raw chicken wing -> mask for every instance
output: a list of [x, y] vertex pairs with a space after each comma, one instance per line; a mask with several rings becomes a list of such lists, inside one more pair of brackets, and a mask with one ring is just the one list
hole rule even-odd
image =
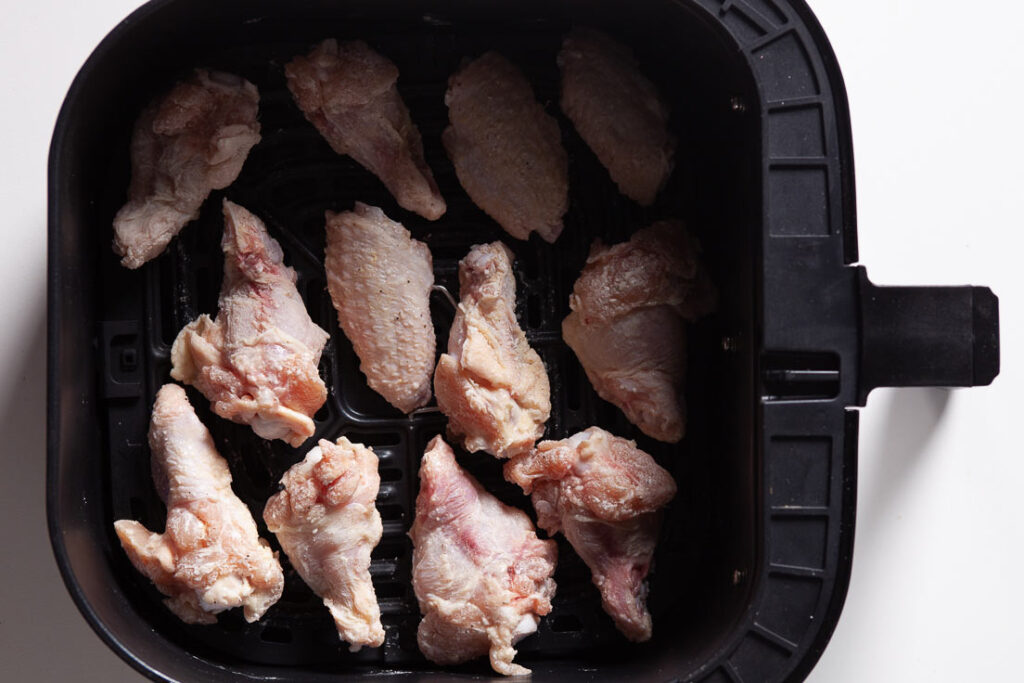
[[225, 255], [225, 270], [216, 321], [204, 314], [180, 331], [171, 350], [172, 378], [195, 386], [210, 400], [214, 411], [223, 418], [250, 425], [256, 434], [267, 439], [281, 439], [297, 447], [315, 432], [312, 417], [325, 401], [328, 393], [316, 366], [329, 335], [311, 321], [296, 287], [296, 272], [283, 264], [283, 253], [277, 241], [268, 236], [263, 222], [243, 208], [226, 200], [223, 204], [225, 223], [222, 245]]
[[168, 94], [148, 105], [136, 123], [131, 144], [132, 177], [128, 192], [129, 200], [114, 218], [114, 251], [122, 257], [122, 265], [134, 269], [159, 255], [174, 236], [189, 222], [197, 218], [202, 204], [212, 190], [225, 188], [237, 178], [250, 150], [260, 139], [260, 127], [257, 118], [259, 95], [256, 87], [240, 77], [227, 73], [197, 69], [189, 79], [175, 85]]
[[539, 525], [552, 535], [561, 531], [591, 570], [594, 583], [601, 593], [603, 607], [626, 637], [637, 642], [650, 639], [652, 630], [651, 618], [646, 606], [647, 587], [645, 581], [656, 545], [660, 521], [657, 511], [675, 496], [676, 486], [670, 474], [656, 463], [650, 455], [636, 448], [635, 442], [617, 437], [597, 427], [593, 427], [563, 441], [542, 441], [533, 452], [514, 458], [505, 464], [505, 477], [531, 494]]
[[157, 491], [167, 508], [166, 530], [163, 534], [153, 533], [135, 520], [118, 520], [114, 525], [119, 540], [135, 568], [149, 578], [166, 597], [165, 605], [184, 622], [192, 624], [215, 624], [217, 612], [241, 606], [248, 623], [258, 620], [281, 596], [284, 582], [281, 566], [265, 540], [258, 537], [256, 525], [247, 506], [232, 493], [230, 472], [226, 462], [217, 452], [209, 432], [198, 419], [181, 387], [168, 383], [157, 394], [149, 433], [153, 479]]
[[263, 514], [269, 530], [275, 534], [282, 548], [301, 577], [324, 602], [333, 617], [341, 639], [348, 642], [352, 651], [358, 651], [362, 646], [379, 647], [385, 641], [379, 609], [369, 572], [371, 552], [382, 536], [382, 522], [374, 503], [379, 489], [378, 459], [372, 450], [342, 437], [335, 444], [323, 439], [307, 454], [304, 460], [291, 467], [281, 479], [284, 489], [269, 499]]
[[357, 202], [353, 211], [336, 214], [327, 212], [327, 242], [325, 263], [330, 294], [341, 326], [360, 359], [362, 372], [366, 375], [369, 385], [402, 412], [409, 413], [429, 402], [436, 343], [429, 305], [433, 276], [431, 253], [425, 244], [413, 239], [401, 224], [388, 219], [381, 209]]
[[425, 161], [421, 137], [396, 86], [399, 73], [395, 65], [361, 41], [338, 44], [336, 40], [325, 40], [305, 56], [297, 57], [285, 67], [287, 83], [299, 108], [338, 154], [349, 156], [380, 179], [401, 206], [430, 220], [438, 219], [447, 210], [430, 170]]
[[475, 245], [460, 263], [459, 277], [461, 298], [448, 340], [448, 352], [439, 359], [434, 378], [434, 387], [439, 409], [449, 418], [448, 433], [472, 452], [483, 450], [501, 459], [528, 450], [542, 435], [551, 410], [549, 381], [541, 358], [530, 346], [517, 320], [515, 312], [515, 281], [511, 267], [511, 252], [503, 243]]
[[556, 585], [552, 578], [558, 557], [554, 541], [538, 539], [528, 515], [497, 500], [459, 466], [450, 447], [437, 436], [429, 444], [420, 466], [420, 488], [416, 503], [416, 517], [410, 533], [414, 546], [413, 563], [413, 585], [423, 617], [416, 634], [420, 649], [429, 660], [442, 665], [462, 663], [488, 653], [493, 670], [506, 675], [529, 674], [529, 670], [512, 662], [516, 653], [514, 644], [537, 629], [540, 617], [550, 612]]
[[561, 135], [557, 121], [543, 110], [525, 76], [501, 55], [491, 51], [463, 67], [450, 78], [445, 101], [448, 107], [450, 125], [443, 133], [442, 140], [461, 184], [474, 203], [517, 239], [526, 240], [534, 230], [547, 242], [553, 243], [564, 228], [562, 218], [568, 208], [568, 157], [561, 143]]
[[619, 407], [628, 419], [649, 435], [665, 442], [679, 442], [685, 431], [684, 389], [686, 350], [686, 322], [711, 311], [716, 306], [716, 292], [698, 258], [699, 245], [679, 221], [661, 221], [636, 233], [628, 242], [609, 247], [595, 241], [584, 268], [569, 299], [572, 311], [562, 323], [563, 338], [576, 354], [594, 388], [601, 397]]
[[636, 59], [630, 50], [602, 33], [592, 29], [576, 29], [567, 36], [558, 57], [562, 75], [561, 106], [581, 136], [606, 168], [622, 193], [642, 205], [650, 205], [671, 174], [676, 141], [668, 129], [669, 109], [655, 87], [639, 70]]

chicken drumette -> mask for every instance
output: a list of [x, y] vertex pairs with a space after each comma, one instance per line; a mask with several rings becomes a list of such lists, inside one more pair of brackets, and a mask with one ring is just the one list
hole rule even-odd
[[416, 517], [410, 533], [414, 545], [413, 584], [423, 617], [417, 633], [418, 645], [426, 657], [437, 664], [457, 664], [488, 654], [494, 671], [507, 675], [528, 674], [529, 670], [512, 662], [516, 653], [514, 644], [537, 629], [539, 618], [549, 612], [556, 585], [552, 578], [558, 556], [555, 542], [538, 539], [528, 515], [497, 500], [459, 466], [450, 447], [438, 436], [429, 443], [420, 466], [420, 489], [416, 503]]
[[700, 260], [698, 243], [679, 221], [662, 221], [637, 232], [628, 242], [608, 246], [595, 242], [569, 299], [571, 312], [562, 323], [563, 338], [577, 356], [598, 395], [620, 408], [631, 422], [653, 438], [668, 442], [679, 442], [685, 431], [684, 385], [686, 362], [686, 323], [712, 311], [716, 304], [716, 292]]
[[591, 570], [594, 583], [601, 593], [603, 607], [626, 637], [634, 641], [648, 640], [652, 632], [651, 618], [646, 605], [647, 587], [645, 581], [655, 549], [660, 522], [658, 511], [674, 497], [677, 488], [670, 474], [658, 465], [650, 455], [638, 449], [635, 442], [617, 437], [597, 427], [592, 427], [565, 440], [541, 442], [533, 452], [514, 458], [505, 464], [505, 477], [531, 495], [539, 525], [551, 535], [561, 531]]
[[379, 608], [369, 572], [371, 552], [382, 536], [382, 522], [374, 503], [380, 484], [377, 458], [372, 450], [342, 437], [335, 443], [323, 440], [307, 454], [304, 460], [291, 467], [281, 479], [284, 489], [269, 499], [263, 514], [269, 530], [275, 534], [282, 548], [302, 578], [324, 602], [334, 619], [340, 638], [349, 643], [351, 651], [358, 651], [362, 646], [379, 647], [384, 640]]
[[169, 383], [157, 393], [149, 433], [154, 486], [167, 508], [166, 530], [161, 534], [151, 532], [135, 520], [118, 520], [113, 527], [132, 564], [152, 581], [165, 596], [167, 607], [186, 623], [210, 624], [216, 622], [216, 613], [241, 605], [246, 621], [257, 621], [282, 595], [284, 581], [281, 566], [267, 542], [259, 537], [251, 512], [231, 490], [231, 475], [226, 461], [219, 455], [208, 431], [196, 416], [182, 388]]
[[315, 432], [312, 416], [325, 403], [327, 391], [316, 367], [329, 334], [313, 323], [296, 288], [296, 273], [284, 264], [281, 246], [267, 234], [264, 223], [244, 208], [224, 200], [225, 227], [222, 242], [225, 258], [225, 273], [219, 300], [219, 311], [215, 320], [204, 314], [180, 331], [171, 349], [172, 378], [197, 387], [206, 396], [219, 416], [252, 426], [254, 432], [265, 439], [281, 439], [297, 447]]
[[225, 188], [237, 178], [251, 149], [260, 139], [260, 126], [257, 120], [259, 95], [255, 86], [242, 78], [227, 73], [197, 69], [189, 79], [177, 84], [164, 96], [151, 103], [136, 122], [131, 145], [132, 175], [127, 202], [114, 218], [114, 251], [122, 257], [122, 265], [133, 269], [158, 256], [187, 223], [198, 217], [201, 206], [212, 190]]
[[460, 263], [459, 276], [461, 297], [448, 341], [448, 352], [439, 359], [434, 378], [434, 388], [440, 410], [449, 418], [448, 432], [470, 451], [483, 450], [501, 459], [528, 450], [543, 433], [551, 409], [549, 380], [544, 365], [536, 351], [531, 348], [515, 315], [515, 281], [511, 265], [511, 252], [503, 243], [474, 246]]

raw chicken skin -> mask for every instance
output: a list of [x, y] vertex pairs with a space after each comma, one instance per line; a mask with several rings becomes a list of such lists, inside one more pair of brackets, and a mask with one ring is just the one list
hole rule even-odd
[[298, 56], [284, 68], [288, 86], [299, 108], [338, 154], [349, 156], [380, 179], [401, 206], [434, 221], [446, 212], [446, 206], [425, 160], [421, 137], [396, 86], [399, 72], [394, 64], [361, 41], [338, 44], [336, 40], [325, 40], [305, 56]]
[[442, 140], [461, 184], [475, 204], [517, 239], [526, 240], [534, 230], [547, 242], [554, 243], [563, 229], [563, 216], [568, 209], [568, 157], [561, 143], [561, 135], [557, 121], [537, 102], [530, 84], [519, 70], [498, 53], [490, 52], [463, 67], [450, 78], [446, 96], [450, 125], [443, 133]]
[[311, 321], [296, 287], [296, 272], [283, 264], [283, 253], [278, 243], [268, 235], [262, 221], [243, 208], [227, 200], [223, 203], [225, 223], [222, 245], [225, 255], [225, 273], [219, 300], [219, 311], [215, 320], [204, 314], [180, 331], [171, 349], [172, 378], [197, 387], [211, 401], [213, 409], [220, 417], [250, 425], [256, 434], [266, 439], [281, 439], [297, 447], [315, 432], [312, 417], [326, 400], [327, 392], [317, 368], [328, 334]]
[[565, 39], [557, 59], [562, 73], [561, 108], [572, 121], [580, 135], [607, 169], [622, 193], [645, 207], [651, 205], [673, 171], [676, 139], [668, 130], [669, 109], [654, 85], [639, 70], [637, 62], [632, 52], [603, 33], [592, 29], [575, 29]]
[[230, 472], [226, 462], [217, 452], [210, 434], [194, 412], [182, 387], [168, 383], [157, 393], [149, 433], [153, 478], [157, 491], [167, 508], [166, 530], [163, 534], [153, 533], [135, 520], [118, 520], [113, 527], [132, 564], [166, 596], [165, 605], [184, 622], [192, 624], [215, 624], [217, 612], [241, 606], [248, 622], [256, 621], [282, 596], [284, 577], [275, 552], [258, 535], [256, 525], [247, 506], [232, 493]]
[[703, 266], [699, 263], [699, 245], [679, 221], [662, 221], [637, 232], [629, 241], [609, 247], [595, 241], [584, 268], [576, 282], [569, 302], [572, 311], [562, 323], [563, 338], [576, 354], [597, 394], [621, 409], [632, 423], [649, 435], [665, 442], [679, 442], [685, 433], [684, 385], [686, 354], [686, 323], [714, 310], [717, 295]]
[[601, 593], [603, 607], [626, 637], [637, 642], [650, 639], [652, 632], [651, 618], [646, 606], [647, 587], [645, 581], [655, 549], [660, 523], [658, 511], [675, 496], [676, 486], [670, 474], [658, 465], [650, 455], [636, 448], [635, 442], [617, 437], [597, 427], [592, 427], [565, 440], [541, 442], [533, 452], [515, 458], [506, 463], [504, 469], [506, 479], [521, 486], [525, 493], [531, 494], [539, 525], [552, 535], [561, 531], [591, 570], [594, 583]]
[[543, 433], [551, 409], [549, 380], [541, 358], [530, 346], [517, 320], [515, 312], [515, 281], [511, 267], [512, 253], [503, 243], [494, 243], [474, 246], [460, 264], [459, 274], [461, 299], [449, 335], [448, 352], [439, 359], [434, 378], [434, 387], [439, 409], [449, 418], [448, 433], [470, 452], [483, 450], [501, 459], [529, 449]]
[[416, 516], [410, 533], [413, 543], [413, 585], [423, 617], [416, 636], [423, 655], [439, 665], [458, 664], [488, 653], [493, 670], [505, 675], [528, 675], [529, 670], [512, 662], [516, 653], [513, 644], [536, 630], [540, 617], [550, 612], [556, 585], [552, 578], [557, 563], [557, 547], [553, 541], [538, 539], [528, 515], [497, 500], [457, 464], [451, 448], [438, 436], [430, 442], [420, 465], [420, 488], [416, 503]]
[[129, 201], [114, 217], [114, 251], [122, 257], [122, 265], [134, 269], [159, 255], [174, 236], [189, 222], [198, 217], [201, 206], [212, 190], [226, 188], [237, 178], [252, 147], [260, 141], [260, 126], [257, 120], [259, 96], [256, 86], [239, 77], [228, 73], [197, 69], [189, 79], [175, 85], [170, 92], [147, 106], [136, 123], [131, 144], [132, 177], [128, 192]]
[[358, 651], [362, 646], [379, 647], [385, 642], [379, 608], [369, 572], [371, 552], [382, 536], [382, 523], [375, 502], [380, 483], [377, 457], [372, 450], [341, 436], [335, 444], [323, 439], [307, 454], [304, 460], [291, 467], [280, 480], [284, 489], [269, 499], [263, 514], [269, 530], [275, 534], [282, 548], [301, 577], [324, 602], [334, 619], [340, 638], [349, 643], [351, 651]]
[[401, 224], [388, 219], [381, 209], [357, 202], [353, 211], [336, 214], [327, 212], [327, 241], [325, 262], [329, 291], [341, 326], [361, 361], [361, 368], [371, 387], [402, 412], [409, 413], [429, 402], [436, 344], [429, 299], [434, 279], [431, 253], [425, 244], [414, 239]]

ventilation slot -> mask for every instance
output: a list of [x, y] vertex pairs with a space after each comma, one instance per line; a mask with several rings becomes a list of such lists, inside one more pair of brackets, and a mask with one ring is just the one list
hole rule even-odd
[[404, 544], [393, 542], [384, 542], [378, 545], [372, 552], [372, 558], [377, 559], [398, 559], [402, 557], [407, 553]]
[[536, 294], [530, 294], [527, 299], [527, 322], [530, 329], [538, 329], [542, 327], [543, 323], [540, 296]]
[[833, 353], [797, 352], [767, 352], [762, 357], [762, 397], [768, 401], [794, 401], [827, 400], [838, 397], [840, 386], [839, 357]]
[[403, 476], [402, 470], [397, 468], [385, 468], [380, 471], [380, 477], [382, 482], [392, 482], [401, 480]]
[[381, 447], [396, 446], [400, 444], [402, 439], [400, 433], [360, 433], [359, 432], [346, 434], [346, 438], [355, 443], [360, 443], [368, 447]]
[[404, 515], [404, 510], [400, 505], [390, 504], [376, 506], [383, 520], [401, 520]]
[[564, 385], [566, 405], [569, 410], [578, 411], [581, 406], [581, 399], [580, 368], [574, 357], [567, 355], [563, 364], [563, 370], [565, 377]]
[[378, 599], [403, 598], [406, 594], [406, 588], [404, 584], [400, 583], [389, 582], [378, 585], [374, 587], [375, 592]]
[[553, 618], [551, 621], [550, 627], [553, 632], [576, 632], [582, 630], [582, 625], [579, 619], [574, 615], [564, 615]]
[[288, 644], [293, 641], [293, 635], [290, 629], [272, 626], [266, 626], [263, 630], [260, 635], [261, 640], [265, 642]]

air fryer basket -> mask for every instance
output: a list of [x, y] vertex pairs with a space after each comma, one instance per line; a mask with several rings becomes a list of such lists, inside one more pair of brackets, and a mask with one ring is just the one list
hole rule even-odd
[[[561, 438], [593, 424], [634, 439], [670, 470], [678, 483], [650, 578], [654, 639], [642, 645], [627, 644], [603, 612], [586, 568], [560, 536], [555, 609], [519, 647], [519, 659], [540, 678], [735, 681], [800, 679], [816, 662], [839, 616], [850, 570], [855, 500], [857, 411], [871, 387], [884, 385], [989, 383], [998, 371], [997, 302], [982, 288], [876, 288], [856, 266], [852, 157], [845, 94], [829, 45], [804, 4], [779, 0], [657, 0], [631, 5], [590, 1], [483, 3], [154, 0], [127, 19], [96, 49], [70, 90], [54, 134], [50, 163], [49, 416], [48, 504], [51, 538], [67, 586], [94, 629], [125, 660], [154, 679], [222, 680], [231, 673], [257, 679], [328, 680], [347, 673], [410, 679], [491, 675], [485, 661], [443, 671], [421, 658], [414, 638], [419, 615], [411, 588], [409, 529], [417, 487], [417, 465], [427, 440], [444, 429], [444, 417], [430, 407], [407, 419], [369, 390], [325, 292], [323, 211], [347, 209], [357, 200], [379, 206], [431, 246], [438, 283], [457, 293], [457, 263], [472, 244], [501, 239], [514, 248], [519, 320], [550, 371], [553, 407], [545, 438]], [[220, 199], [224, 195], [257, 213], [282, 245], [312, 318], [332, 335], [319, 368], [331, 394], [316, 418], [317, 438], [346, 436], [374, 447], [380, 458], [383, 535], [371, 568], [387, 634], [385, 646], [352, 654], [339, 640], [326, 610], [286, 563], [285, 596], [255, 625], [229, 611], [213, 626], [185, 626], [165, 609], [156, 590], [130, 566], [113, 533], [112, 520], [131, 517], [160, 530], [164, 513], [151, 484], [146, 432], [155, 391], [168, 380], [169, 346], [179, 329], [200, 312], [215, 312], [222, 268]], [[597, 396], [559, 333], [569, 294], [593, 238], [615, 243], [658, 218], [682, 217], [699, 236], [721, 296], [720, 311], [692, 327], [689, 346], [688, 435], [678, 447], [649, 440]], [[241, 74], [260, 87], [262, 137], [233, 186], [214, 195], [164, 255], [137, 271], [121, 269], [110, 249], [111, 219], [125, 198], [131, 125], [145, 101], [197, 64]], [[494, 48], [522, 67], [548, 111], [559, 118], [570, 161], [571, 206], [557, 245], [511, 240], [466, 197], [441, 146], [446, 78], [462, 61]], [[449, 212], [434, 224], [399, 208], [379, 182], [349, 159], [336, 156], [296, 109], [284, 85], [283, 64], [325, 37], [365, 40], [400, 66], [399, 88], [420, 130]], [[563, 34], [577, 23], [600, 27], [631, 46], [670, 102], [679, 143], [677, 172], [655, 206], [644, 210], [619, 195], [602, 167], [559, 111], [556, 54]], [[281, 474], [315, 442], [293, 449], [212, 415], [205, 399], [189, 388], [193, 404], [231, 466], [235, 491], [250, 506], [266, 538], [260, 512]], [[461, 454], [460, 460], [490, 490], [510, 504], [531, 508], [490, 456]], [[444, 346], [452, 309], [439, 297], [433, 310], [440, 348]]]

